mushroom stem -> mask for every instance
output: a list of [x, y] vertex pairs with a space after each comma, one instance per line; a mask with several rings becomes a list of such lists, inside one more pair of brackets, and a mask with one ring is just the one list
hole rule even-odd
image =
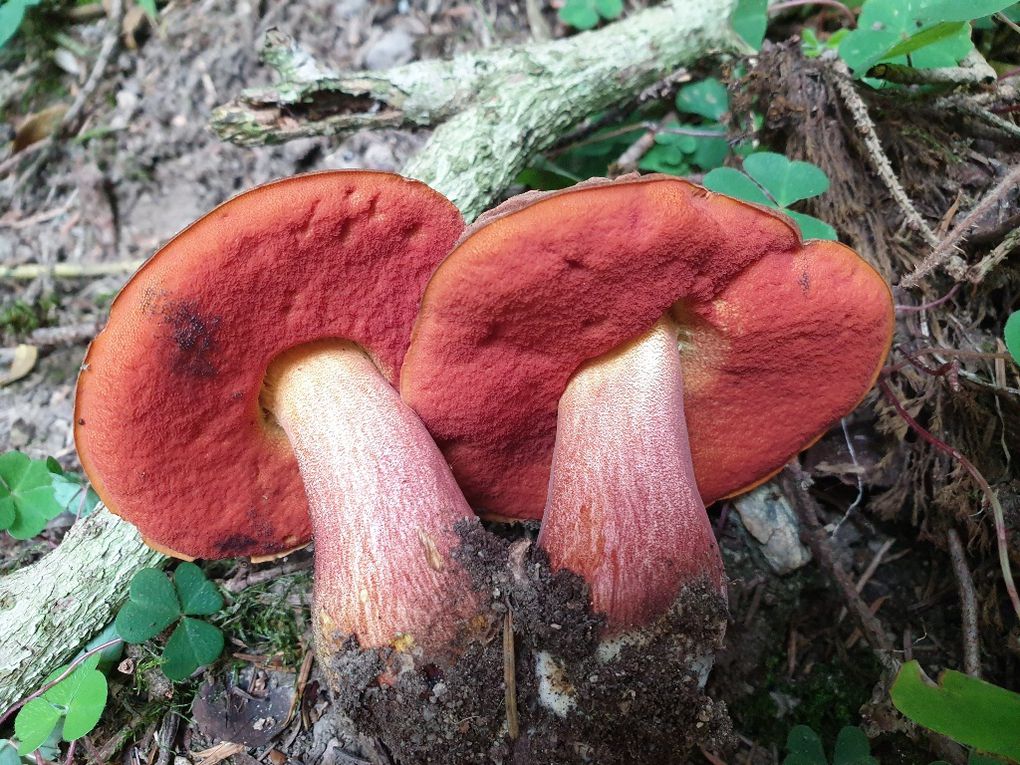
[[460, 541], [454, 525], [464, 521], [477, 522], [436, 445], [420, 421], [359, 347], [347, 341], [323, 341], [288, 351], [272, 363], [266, 378], [262, 402], [286, 433], [298, 463], [309, 502], [315, 548], [315, 633], [320, 659], [338, 652], [349, 635], [356, 637], [362, 648], [392, 647], [403, 651], [419, 646], [429, 651], [448, 649], [463, 636], [465, 625], [479, 613], [478, 598], [464, 570], [451, 556]]
[[593, 609], [607, 616], [606, 638], [631, 628], [646, 626], [669, 610], [684, 585], [703, 581], [724, 595], [724, 571], [715, 538], [695, 481], [683, 405], [683, 385], [676, 326], [666, 317], [639, 339], [588, 362], [575, 372], [559, 401], [557, 427], [549, 489], [539, 543], [546, 551], [554, 569], [566, 568], [582, 576], [590, 586]]

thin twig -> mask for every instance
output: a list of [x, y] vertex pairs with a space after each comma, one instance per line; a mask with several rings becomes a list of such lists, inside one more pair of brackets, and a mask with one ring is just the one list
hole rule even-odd
[[1020, 125], [1003, 118], [994, 112], [984, 107], [973, 98], [962, 95], [945, 96], [937, 100], [932, 104], [932, 108], [942, 111], [951, 109], [972, 117], [1002, 132], [1015, 138], [1020, 138]]
[[1009, 556], [1003, 509], [997, 496], [981, 473], [972, 462], [954, 447], [934, 436], [913, 418], [898, 399], [886, 380], [880, 378], [877, 382], [877, 386], [899, 415], [921, 438], [937, 449], [958, 462], [977, 484], [992, 510], [997, 539], [999, 560], [1005, 586], [1016, 615], [1020, 618], [1020, 600], [1012, 573]]
[[50, 265], [35, 263], [31, 263], [19, 265], [0, 265], [0, 280], [34, 280], [38, 278], [47, 276], [55, 278], [94, 278], [115, 275], [128, 275], [137, 270], [145, 261], [141, 260], [89, 264], [61, 263]]
[[503, 634], [503, 661], [505, 692], [505, 700], [508, 734], [511, 740], [516, 740], [520, 733], [518, 709], [516, 695], [516, 663], [512, 611], [508, 608], [504, 617]]
[[981, 674], [978, 624], [977, 615], [977, 599], [971, 574], [967, 565], [964, 548], [955, 529], [950, 529], [947, 533], [948, 548], [954, 571], [958, 582], [963, 632], [963, 649], [964, 667], [966, 674], [978, 678]]
[[176, 712], [170, 711], [164, 717], [158, 732], [155, 737], [155, 742], [159, 752], [155, 765], [168, 765], [173, 754], [173, 741], [176, 737], [179, 724], [179, 718]]
[[17, 187], [24, 187], [51, 157], [59, 139], [79, 129], [84, 108], [103, 80], [106, 70], [113, 55], [119, 46], [124, 13], [124, 0], [110, 0], [110, 4], [107, 28], [101, 44], [99, 53], [86, 81], [62, 119], [59, 127], [46, 139], [34, 161], [18, 180]]
[[855, 87], [846, 64], [838, 60], [834, 60], [826, 71], [830, 74], [830, 80], [840, 95], [847, 107], [864, 142], [868, 156], [875, 170], [903, 214], [908, 226], [918, 232], [930, 246], [936, 246], [939, 241], [937, 236], [915, 207], [900, 183], [883, 148], [865, 103]]
[[0, 715], [0, 729], [12, 714], [31, 701], [39, 697], [72, 674], [76, 668], [92, 656], [122, 642], [122, 638], [115, 638], [100, 645], [82, 654], [73, 660], [62, 673], [36, 691], [17, 702]]
[[981, 283], [988, 274], [1012, 252], [1020, 246], [1020, 227], [1017, 227], [1007, 234], [997, 246], [986, 256], [968, 270], [966, 276], [967, 280], [975, 284]]
[[676, 118], [675, 112], [670, 111], [657, 123], [646, 124], [646, 131], [633, 143], [629, 146], [609, 168], [608, 174], [612, 177], [636, 171], [641, 160], [655, 145], [657, 134], [665, 128], [668, 122]]
[[807, 490], [805, 483], [810, 479], [796, 467], [788, 466], [780, 479], [785, 495], [789, 498], [801, 522], [801, 538], [810, 548], [817, 562], [836, 584], [863, 634], [884, 667], [891, 671], [897, 670], [899, 665], [892, 652], [892, 645], [877, 618], [870, 612], [847, 573], [834, 557], [829, 538], [818, 519], [819, 507]]
[[845, 5], [837, 0], [785, 0], [781, 2], [769, 4], [768, 9], [769, 15], [776, 15], [782, 11], [797, 7], [808, 5], [818, 5], [832, 8], [838, 11], [847, 21], [851, 28], [856, 27], [857, 19], [853, 12]]
[[[953, 251], [960, 241], [964, 239], [977, 222], [991, 211], [1007, 193], [1013, 192], [1020, 182], [1020, 163], [1008, 172], [992, 190], [987, 193], [977, 205], [966, 215], [916, 268], [913, 272], [902, 279], [899, 286], [905, 288], [916, 286], [922, 278], [941, 266], [945, 266], [953, 255]], [[965, 276], [966, 267], [960, 274], [954, 273], [955, 269], [947, 269], [958, 281]]]

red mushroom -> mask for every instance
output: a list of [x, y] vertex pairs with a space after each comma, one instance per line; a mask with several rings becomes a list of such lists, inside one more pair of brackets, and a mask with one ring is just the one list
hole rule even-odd
[[424, 284], [464, 227], [457, 209], [423, 184], [380, 172], [332, 172], [301, 176], [263, 186], [232, 199], [186, 229], [148, 261], [114, 301], [108, 326], [90, 346], [77, 386], [75, 438], [83, 466], [108, 508], [136, 525], [150, 544], [179, 557], [276, 556], [315, 539], [316, 645], [326, 668], [348, 638], [364, 648], [426, 653], [431, 661], [477, 627], [480, 600], [451, 551], [460, 543], [455, 524], [477, 522], [427, 431], [391, 385], [398, 375]]
[[783, 216], [668, 176], [593, 181], [553, 194], [526, 195], [495, 210], [473, 226], [429, 282], [402, 374], [401, 392], [438, 440], [471, 504], [497, 517], [544, 518], [540, 540], [554, 565], [582, 574], [591, 588], [595, 607], [608, 615], [607, 637], [648, 623], [664, 613], [683, 586], [703, 580], [722, 591], [721, 564], [703, 504], [762, 482], [857, 404], [871, 386], [892, 339], [891, 293], [879, 274], [848, 248], [831, 242], [801, 242], [797, 229]]

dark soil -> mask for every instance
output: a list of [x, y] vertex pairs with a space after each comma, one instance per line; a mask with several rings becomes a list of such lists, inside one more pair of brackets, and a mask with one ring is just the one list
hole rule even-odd
[[[350, 720], [359, 733], [383, 744], [397, 764], [438, 763], [457, 765], [470, 763], [571, 765], [578, 763], [653, 765], [683, 762], [697, 745], [720, 751], [733, 741], [725, 704], [711, 700], [700, 690], [696, 663], [719, 647], [726, 618], [725, 602], [705, 585], [690, 585], [682, 591], [673, 610], [609, 660], [598, 657], [600, 617], [591, 613], [586, 585], [568, 571], [552, 572], [543, 553], [526, 537], [513, 542], [498, 537], [477, 524], [464, 524], [462, 545], [455, 555], [468, 572], [479, 591], [490, 596], [487, 617], [493, 628], [481, 639], [474, 639], [454, 658], [363, 649], [350, 639], [326, 675], [334, 679], [336, 710]], [[546, 651], [556, 667], [552, 680], [571, 708], [561, 717], [542, 701], [536, 656]], [[508, 734], [504, 663], [513, 660], [515, 697], [520, 723], [516, 739]], [[506, 655], [502, 631], [508, 620], [513, 627], [513, 658]], [[397, 672], [395, 682], [379, 679]]]

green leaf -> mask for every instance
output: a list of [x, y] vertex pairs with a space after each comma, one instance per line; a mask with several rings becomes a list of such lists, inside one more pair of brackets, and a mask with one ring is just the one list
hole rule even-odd
[[27, 8], [38, 5], [42, 0], [8, 0], [0, 5], [0, 47], [7, 43], [15, 34], [22, 24]]
[[123, 605], [117, 615], [115, 623], [118, 634], [128, 643], [140, 643], [153, 637], [171, 625], [181, 614], [181, 608], [173, 586], [167, 577], [160, 570], [153, 568], [143, 568], [134, 575], [130, 586], [128, 602]]
[[853, 726], [846, 726], [838, 733], [833, 759], [833, 765], [878, 765], [878, 761], [870, 755], [870, 743], [866, 735], [860, 728]]
[[16, 519], [5, 527], [11, 536], [18, 539], [28, 539], [40, 533], [49, 521], [61, 512], [62, 508], [55, 498], [51, 480], [53, 476], [44, 460], [33, 460], [21, 452], [12, 451], [0, 455], [0, 500], [10, 500], [2, 504], [8, 511], [13, 507]]
[[158, 12], [156, 4], [156, 0], [136, 0], [138, 6], [142, 9], [152, 22], [156, 21], [158, 17]]
[[828, 765], [821, 740], [815, 732], [807, 726], [799, 725], [791, 729], [788, 735], [786, 746], [789, 754], [783, 761], [783, 765]]
[[880, 59], [890, 59], [913, 53], [923, 48], [958, 34], [966, 24], [965, 22], [944, 22], [926, 28], [911, 36], [907, 39], [893, 46], [880, 55]]
[[820, 195], [828, 189], [829, 181], [824, 171], [810, 163], [799, 161], [791, 161], [783, 155], [771, 152], [759, 152], [747, 156], [743, 162], [744, 171], [768, 192], [780, 206], [786, 207], [797, 201]]
[[922, 18], [928, 23], [953, 22], [958, 21], [963, 22], [994, 14], [1004, 10], [1014, 4], [1015, 0], [967, 0], [963, 2], [959, 0], [943, 0], [928, 4], [922, 13]]
[[745, 174], [732, 168], [721, 167], [713, 170], [706, 174], [703, 180], [703, 185], [711, 190], [747, 201], [772, 207], [776, 206], [775, 202], [769, 198], [761, 188]]
[[[18, 753], [24, 755], [36, 750], [46, 742], [63, 717], [63, 740], [70, 741], [86, 734], [95, 727], [105, 706], [107, 697], [107, 682], [105, 676], [96, 669], [99, 659], [97, 654], [82, 662], [69, 676], [23, 707], [15, 720], [15, 731], [20, 743]], [[43, 684], [49, 684], [67, 670], [67, 665], [54, 671]]]
[[834, 241], [838, 239], [837, 233], [833, 227], [817, 218], [807, 214], [801, 213], [784, 208], [782, 212], [791, 218], [797, 224], [801, 231], [802, 238], [806, 240], [815, 239], [830, 240]]
[[164, 650], [164, 663], [161, 669], [170, 680], [179, 681], [187, 679], [198, 667], [215, 661], [222, 652], [224, 645], [223, 633], [216, 627], [202, 620], [185, 617], [173, 632]]
[[0, 739], [0, 765], [21, 765], [19, 756], [16, 748], [13, 743], [6, 739]]
[[618, 18], [623, 12], [623, 0], [567, 0], [558, 12], [559, 19], [566, 24], [582, 30], [593, 29], [602, 19], [611, 20]]
[[749, 45], [755, 50], [759, 50], [764, 39], [767, 26], [767, 0], [738, 0], [737, 6], [731, 18], [731, 24], [735, 32]]
[[15, 735], [19, 741], [18, 754], [22, 756], [30, 754], [43, 744], [54, 730], [62, 717], [62, 713], [42, 696], [29, 702], [20, 709], [15, 719]]
[[[92, 669], [85, 672], [81, 678], [74, 697], [69, 701], [68, 710], [64, 722], [62, 734], [65, 741], [71, 741], [87, 734], [96, 726], [106, 705], [108, 690], [106, 678], [100, 671]], [[78, 669], [68, 680], [73, 678], [82, 670]]]
[[[964, 24], [953, 29], [943, 28], [933, 32], [928, 31], [936, 21], [926, 13], [933, 0], [869, 0], [864, 4], [856, 29], [847, 34], [839, 48], [840, 55], [857, 76], [861, 76], [876, 64], [885, 61], [921, 68], [953, 66], [973, 49], [969, 26]], [[905, 55], [890, 54], [903, 44], [902, 53], [910, 53], [909, 62]], [[969, 6], [970, 2], [953, 1], [960, 6]]]
[[922, 671], [917, 660], [902, 665], [891, 690], [892, 703], [905, 715], [918, 724], [985, 752], [1020, 761], [1020, 695], [994, 685], [951, 670], [942, 673], [936, 685]]
[[14, 502], [12, 498], [8, 496], [0, 497], [0, 531], [8, 529], [14, 522], [16, 518], [16, 511]]
[[207, 579], [201, 569], [192, 562], [182, 562], [174, 572], [174, 581], [182, 608], [182, 612], [187, 615], [211, 615], [223, 608], [224, 602], [220, 593], [215, 584]]
[[1006, 346], [1016, 363], [1020, 365], [1020, 311], [1016, 311], [1009, 316], [1004, 327], [1004, 337]]
[[697, 147], [690, 158], [693, 164], [703, 170], [707, 171], [720, 167], [729, 153], [729, 144], [724, 135], [724, 131], [720, 131], [721, 138], [714, 138], [702, 137], [698, 138]]
[[699, 115], [711, 121], [718, 122], [723, 115], [729, 110], [729, 102], [727, 88], [718, 80], [711, 77], [685, 86], [678, 91], [676, 98], [676, 106], [679, 111]]

